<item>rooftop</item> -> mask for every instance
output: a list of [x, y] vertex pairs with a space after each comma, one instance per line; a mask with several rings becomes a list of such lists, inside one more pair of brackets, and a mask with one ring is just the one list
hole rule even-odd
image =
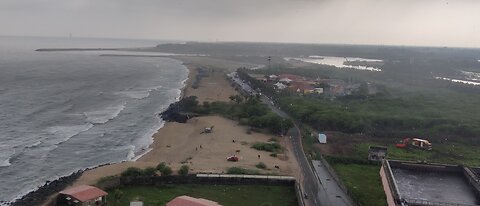
[[166, 206], [222, 206], [216, 202], [209, 200], [201, 198], [195, 198], [187, 196], [179, 196], [174, 199], [166, 204]]
[[109, 194], [104, 191], [95, 187], [86, 185], [82, 185], [80, 186], [74, 187], [58, 192], [61, 194], [67, 195], [72, 197], [82, 202], [98, 198]]

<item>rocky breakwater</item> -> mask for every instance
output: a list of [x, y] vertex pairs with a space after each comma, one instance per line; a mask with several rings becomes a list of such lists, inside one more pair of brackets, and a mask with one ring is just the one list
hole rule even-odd
[[[62, 177], [56, 180], [52, 181], [47, 181], [44, 185], [40, 187], [36, 190], [29, 193], [21, 198], [17, 200], [13, 203], [6, 203], [6, 205], [19, 206], [28, 206], [41, 205], [47, 201], [47, 198], [71, 185], [71, 184], [83, 174], [83, 169], [79, 171], [75, 172], [68, 176]], [[1, 206], [1, 201], [0, 204]]]
[[173, 122], [186, 123], [188, 119], [198, 116], [199, 115], [195, 112], [198, 107], [198, 104], [197, 97], [193, 96], [189, 96], [184, 98], [177, 102], [173, 103], [169, 105], [168, 109], [161, 113], [160, 114], [161, 118], [166, 121], [169, 122]]

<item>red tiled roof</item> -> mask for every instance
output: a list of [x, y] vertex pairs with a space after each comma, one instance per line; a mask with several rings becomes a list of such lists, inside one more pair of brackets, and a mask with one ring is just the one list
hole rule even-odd
[[60, 194], [62, 194], [70, 196], [82, 202], [84, 202], [88, 200], [96, 199], [96, 198], [104, 196], [108, 194], [104, 191], [95, 187], [86, 185], [83, 185], [79, 186], [60, 191]]
[[179, 196], [167, 203], [166, 206], [221, 206], [216, 202], [201, 198], [195, 198], [187, 196]]
[[314, 87], [309, 84], [298, 82], [293, 82], [295, 83], [291, 83], [290, 87], [294, 90], [300, 89], [301, 90], [311, 90], [315, 89]]

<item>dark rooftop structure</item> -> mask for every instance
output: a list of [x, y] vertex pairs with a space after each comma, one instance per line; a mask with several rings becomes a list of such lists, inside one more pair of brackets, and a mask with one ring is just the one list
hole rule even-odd
[[455, 206], [479, 205], [480, 201], [480, 184], [478, 175], [474, 171], [475, 169], [457, 165], [431, 164], [402, 161], [386, 160], [382, 163], [380, 174], [385, 192], [387, 197], [388, 206], [434, 206], [438, 205]]
[[371, 161], [382, 161], [386, 158], [387, 154], [387, 149], [386, 147], [376, 146], [370, 146], [369, 149], [368, 160]]

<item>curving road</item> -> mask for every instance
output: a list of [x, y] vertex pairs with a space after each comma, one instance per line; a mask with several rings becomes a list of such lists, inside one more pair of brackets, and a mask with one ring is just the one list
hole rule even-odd
[[[293, 151], [299, 165], [301, 172], [299, 181], [303, 194], [304, 192], [303, 201], [306, 206], [353, 206], [349, 197], [338, 185], [335, 181], [329, 181], [334, 179], [329, 172], [324, 169], [325, 167], [321, 161], [314, 161], [316, 172], [314, 172], [303, 150], [301, 133], [297, 123], [294, 122], [294, 127], [287, 132], [288, 139], [292, 145]], [[284, 118], [292, 119], [288, 114], [277, 108], [269, 98], [264, 95], [260, 95], [261, 101], [267, 105], [275, 113]], [[251, 87], [240, 79], [233, 73], [228, 76], [233, 79], [231, 80], [235, 83], [243, 90], [247, 93], [253, 95], [257, 94]], [[322, 184], [322, 181], [328, 181], [326, 185]]]

